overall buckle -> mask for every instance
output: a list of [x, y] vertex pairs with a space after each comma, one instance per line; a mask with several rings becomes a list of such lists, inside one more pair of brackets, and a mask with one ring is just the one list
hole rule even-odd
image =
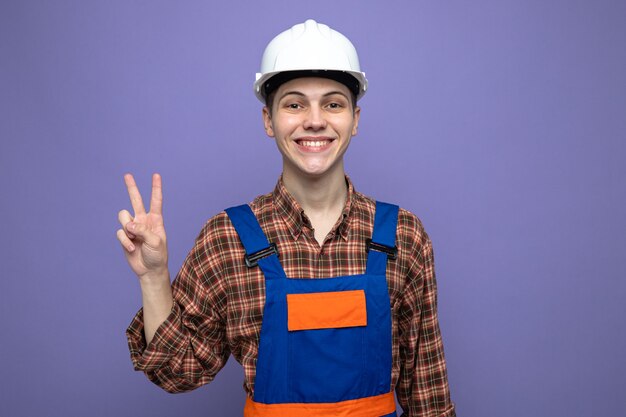
[[268, 247], [248, 255], [244, 256], [245, 263], [248, 268], [251, 268], [257, 266], [259, 260], [263, 258], [267, 257], [273, 254], [279, 256], [276, 244], [272, 242]]
[[388, 259], [395, 260], [397, 259], [397, 254], [398, 250], [396, 246], [391, 247], [374, 242], [369, 237], [366, 241], [366, 250], [368, 253], [370, 249], [385, 253], [387, 254]]

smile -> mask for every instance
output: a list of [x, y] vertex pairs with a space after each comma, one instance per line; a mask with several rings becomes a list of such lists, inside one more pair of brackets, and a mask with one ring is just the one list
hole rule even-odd
[[309, 147], [322, 147], [330, 143], [330, 140], [326, 140], [322, 141], [301, 141], [297, 142], [302, 146]]
[[318, 151], [326, 149], [331, 143], [333, 139], [315, 139], [317, 140], [309, 139], [298, 139], [294, 142], [296, 142], [300, 149], [310, 151]]

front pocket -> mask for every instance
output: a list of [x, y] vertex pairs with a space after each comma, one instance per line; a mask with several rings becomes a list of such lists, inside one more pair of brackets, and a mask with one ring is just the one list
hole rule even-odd
[[288, 327], [289, 331], [338, 328], [367, 326], [367, 315], [365, 294], [364, 290], [352, 290], [350, 291], [326, 292], [298, 294], [287, 294]]

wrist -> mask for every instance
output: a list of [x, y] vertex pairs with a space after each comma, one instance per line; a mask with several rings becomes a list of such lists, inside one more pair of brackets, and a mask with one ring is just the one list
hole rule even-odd
[[157, 312], [161, 315], [166, 315], [168, 314], [173, 302], [173, 294], [168, 279], [166, 284], [158, 284], [142, 285], [141, 288], [143, 309], [153, 312]]
[[139, 277], [139, 281], [142, 293], [142, 294], [147, 295], [156, 294], [166, 292], [171, 293], [171, 285], [169, 272], [166, 268], [164, 271], [149, 273]]

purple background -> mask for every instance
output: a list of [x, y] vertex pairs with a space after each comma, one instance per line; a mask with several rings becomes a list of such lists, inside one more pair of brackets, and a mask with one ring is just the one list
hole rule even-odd
[[622, 1], [319, 1], [315, 2], [5, 1], [0, 2], [0, 213], [2, 221], [0, 279], [0, 416], [240, 416], [244, 398], [241, 367], [232, 359], [214, 383], [189, 394], [168, 395], [132, 369], [123, 332], [140, 305], [140, 291], [115, 238], [118, 210], [130, 207], [121, 176], [128, 170], [136, 175], [141, 191], [148, 192], [151, 172], [163, 174], [171, 271], [177, 271], [204, 221], [224, 208], [272, 190], [281, 168], [277, 150], [262, 130], [260, 108], [251, 87], [265, 44], [277, 33], [311, 16], [345, 33], [357, 45], [371, 88], [363, 100], [360, 131], [347, 155], [347, 169], [359, 191], [399, 204], [421, 216], [436, 250], [440, 313], [453, 399], [461, 416], [580, 416], [623, 415], [626, 371], [625, 299], [626, 205], [626, 4]]

